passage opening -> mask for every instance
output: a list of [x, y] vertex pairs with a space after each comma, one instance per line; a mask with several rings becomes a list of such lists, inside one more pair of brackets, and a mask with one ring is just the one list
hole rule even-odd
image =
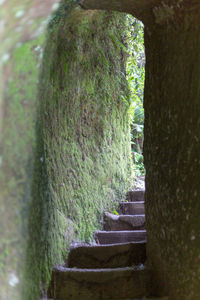
[[127, 78], [129, 86], [131, 93], [130, 97], [131, 103], [130, 108], [131, 130], [131, 143], [132, 155], [134, 163], [134, 168], [136, 179], [139, 185], [143, 185], [145, 174], [145, 169], [143, 161], [143, 146], [144, 136], [143, 132], [144, 126], [144, 114], [143, 101], [144, 91], [145, 69], [145, 65], [146, 57], [145, 59], [144, 36], [144, 27], [143, 23], [130, 15], [127, 15], [127, 19], [129, 26], [129, 31], [127, 35], [127, 42], [129, 54], [126, 67]]

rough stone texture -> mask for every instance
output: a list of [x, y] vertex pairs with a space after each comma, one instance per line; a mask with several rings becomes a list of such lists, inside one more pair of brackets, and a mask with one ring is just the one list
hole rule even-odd
[[169, 300], [169, 298], [167, 297], [146, 297], [148, 298], [144, 297], [141, 299], [125, 299], [128, 300]]
[[118, 212], [119, 210], [119, 214], [130, 215], [144, 215], [145, 213], [145, 206], [143, 201], [139, 202], [120, 202]]
[[[125, 16], [110, 12], [84, 11], [72, 1], [62, 1], [60, 8], [50, 20], [42, 64], [38, 97], [40, 101], [37, 129], [35, 164], [29, 227], [29, 243], [27, 249], [27, 281], [32, 282], [38, 281], [36, 287], [50, 279], [52, 267], [56, 264], [62, 264], [67, 248], [72, 240], [91, 241], [93, 229], [100, 228], [100, 219], [105, 209], [113, 209], [120, 198], [124, 199], [132, 177], [129, 117], [129, 93], [125, 75], [125, 65], [126, 57], [123, 44], [123, 37], [127, 28]], [[25, 289], [30, 298], [36, 299], [37, 290], [25, 284]]]
[[[161, 297], [151, 298], [153, 297], [149, 298], [150, 297], [141, 299], [142, 300], [169, 300], [169, 298], [167, 297]], [[140, 300], [139, 298], [138, 300]], [[136, 300], [136, 299], [135, 298], [135, 300]]]
[[133, 231], [95, 231], [94, 233], [94, 237], [97, 243], [100, 244], [108, 244], [123, 243], [130, 242], [145, 241], [146, 239], [146, 231], [144, 230], [135, 230]]
[[116, 244], [111, 245], [91, 246], [82, 246], [73, 248], [70, 252], [68, 257], [66, 266], [72, 268], [70, 267], [85, 268], [114, 268], [130, 266], [136, 264], [145, 263], [146, 259], [146, 242], [134, 242], [136, 243]]
[[148, 275], [147, 271], [143, 270], [135, 270], [132, 268], [101, 269], [71, 269], [60, 267], [53, 270], [52, 285], [53, 293], [49, 290], [50, 297], [55, 297], [56, 300], [69, 300], [71, 299], [76, 300], [92, 300], [96, 299], [111, 300], [111, 299], [116, 300], [127, 298], [139, 297], [143, 297], [147, 294], [148, 284]]
[[[61, 8], [49, 19], [57, 1], [51, 0], [42, 1], [36, 0], [30, 1], [15, 0], [13, 1], [0, 1], [0, 136], [1, 140], [0, 153], [0, 209], [2, 213], [0, 220], [0, 300], [35, 300], [39, 298], [40, 288], [45, 289], [45, 284], [49, 280], [51, 269], [54, 264], [63, 260], [63, 254], [72, 239], [77, 239], [77, 234], [81, 240], [90, 239], [93, 228], [98, 226], [100, 211], [114, 205], [119, 197], [125, 198], [125, 193], [131, 171], [130, 139], [128, 121], [128, 93], [124, 73], [125, 56], [122, 36], [124, 32], [125, 16], [101, 12], [83, 12], [76, 6], [69, 19], [72, 1], [63, 1]], [[42, 110], [39, 102], [45, 103], [42, 117], [35, 112]], [[38, 79], [42, 57], [44, 58], [42, 76]], [[48, 37], [44, 38], [48, 22]], [[41, 88], [39, 94], [37, 87], [38, 81]], [[37, 118], [37, 138], [35, 128]], [[27, 281], [22, 285], [23, 277]], [[47, 44], [44, 50], [44, 39]], [[86, 208], [88, 215], [84, 214]], [[97, 179], [95, 184], [93, 179]]]
[[145, 176], [138, 176], [140, 177], [136, 177], [134, 182], [133, 189], [134, 191], [139, 190], [144, 190], [145, 192]]
[[132, 299], [134, 298], [130, 299], [131, 298], [127, 299], [119, 299], [122, 300], [169, 300], [169, 298], [167, 297], [159, 297], [153, 298], [155, 297], [151, 298], [153, 297], [148, 298], [150, 297], [144, 297], [141, 299], [142, 298], [138, 299], [140, 298], [135, 299], [137, 298]]
[[[145, 21], [147, 18], [152, 21], [153, 13], [152, 15], [152, 10], [154, 7], [158, 7], [163, 5], [163, 10], [161, 7], [161, 14], [166, 11], [167, 14], [168, 10], [170, 13], [173, 8], [173, 4], [174, 0], [173, 0], [169, 3], [172, 5], [168, 7], [168, 6], [164, 1], [160, 0], [139, 0], [141, 1], [135, 0], [109, 0], [111, 1], [103, 0], [100, 1], [96, 0], [80, 0], [81, 6], [87, 9], [96, 9], [111, 10], [129, 13], [130, 14], [132, 14], [137, 18]], [[186, 1], [188, 0], [184, 0], [182, 1]]]
[[145, 191], [143, 190], [139, 190], [135, 191], [128, 191], [126, 195], [126, 199], [128, 202], [139, 201], [144, 201], [144, 197]]
[[127, 230], [131, 230], [144, 229], [145, 227], [145, 215], [115, 215], [108, 212], [107, 211], [104, 215], [103, 229], [107, 231], [112, 231]]
[[[181, 7], [177, 7], [171, 19], [165, 19], [166, 14], [152, 24], [147, 25], [145, 35], [146, 56], [147, 54], [144, 104], [145, 110], [145, 125], [144, 152], [146, 171], [146, 190], [145, 194], [146, 216], [146, 224], [148, 235], [147, 253], [149, 265], [154, 275], [152, 282], [157, 293], [169, 295], [169, 300], [196, 300], [200, 298], [200, 220], [199, 216], [200, 208], [200, 186], [199, 182], [200, 166], [200, 85], [200, 38], [199, 34], [200, 22], [200, 6], [198, 1], [182, 1]], [[157, 13], [159, 18], [159, 9]]]
[[52, 0], [43, 1], [35, 0], [23, 0], [5, 1], [1, 0], [0, 3], [0, 210], [1, 214], [0, 221], [0, 300], [22, 300], [21, 294], [26, 242], [28, 237], [27, 233], [29, 209], [31, 194], [31, 187], [33, 171], [35, 140], [35, 126], [37, 103], [37, 87], [39, 70], [43, 51], [44, 41], [44, 35], [49, 18], [58, 0]]

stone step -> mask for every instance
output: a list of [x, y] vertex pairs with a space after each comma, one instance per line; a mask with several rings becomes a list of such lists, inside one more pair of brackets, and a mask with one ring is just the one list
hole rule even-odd
[[134, 265], [143, 264], [146, 260], [146, 242], [134, 242], [136, 243], [113, 244], [109, 245], [83, 246], [82, 245], [71, 249], [69, 254], [68, 259], [66, 266], [72, 268], [70, 267], [85, 268], [114, 268], [130, 266]]
[[105, 300], [115, 300], [141, 297], [141, 298], [147, 294], [147, 288], [149, 280], [149, 275], [146, 269], [137, 269], [130, 267], [125, 268], [95, 269], [83, 269], [71, 268], [57, 267], [53, 269], [52, 280], [49, 291], [49, 296], [57, 300]]
[[124, 243], [131, 242], [146, 241], [146, 230], [133, 230], [131, 231], [95, 231], [94, 234], [94, 238], [98, 245], [99, 244], [111, 244]]
[[128, 191], [126, 195], [126, 200], [129, 202], [144, 201], [145, 199], [144, 200], [144, 195], [145, 191], [143, 190], [138, 190], [136, 191]]
[[104, 215], [104, 218], [103, 229], [107, 231], [114, 231], [129, 230], [133, 230], [144, 229], [145, 227], [145, 215], [115, 215], [108, 212], [107, 211]]
[[120, 202], [119, 204], [119, 208], [118, 210], [119, 214], [130, 215], [140, 215], [145, 214], [145, 210], [144, 201], [138, 201], [136, 202]]

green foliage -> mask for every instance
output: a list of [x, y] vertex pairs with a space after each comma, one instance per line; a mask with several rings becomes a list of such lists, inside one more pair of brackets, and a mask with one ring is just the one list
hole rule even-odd
[[119, 215], [119, 214], [116, 209], [114, 209], [110, 212], [115, 215]]
[[129, 57], [127, 61], [127, 78], [131, 94], [130, 98], [131, 102], [130, 113], [131, 121], [132, 149], [134, 161], [135, 174], [139, 176], [145, 174], [145, 169], [144, 169], [142, 152], [143, 136], [144, 119], [143, 98], [144, 87], [145, 71], [145, 60], [144, 43], [144, 39], [143, 24], [139, 21], [129, 15], [127, 17], [127, 21], [130, 27], [130, 29], [127, 34], [127, 41], [129, 52]]
[[131, 98], [132, 102], [139, 106], [143, 101], [144, 82], [145, 76], [145, 62], [144, 41], [144, 37], [143, 24], [139, 21], [132, 17], [128, 15], [127, 18], [130, 28], [130, 29], [127, 35], [127, 41], [129, 53], [129, 57], [127, 61], [127, 78], [129, 83], [129, 87], [132, 93], [131, 94]]
[[133, 151], [135, 165], [134, 163], [134, 171], [136, 176], [146, 175], [145, 174], [145, 170], [144, 166], [143, 155], [137, 152], [138, 151]]

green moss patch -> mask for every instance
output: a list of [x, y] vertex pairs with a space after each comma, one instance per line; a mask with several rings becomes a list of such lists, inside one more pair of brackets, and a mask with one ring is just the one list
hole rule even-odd
[[29, 235], [30, 239], [27, 254], [27, 276], [29, 283], [25, 292], [24, 299], [33, 300], [37, 299], [41, 282], [45, 284], [49, 281], [53, 265], [63, 262], [71, 242], [79, 240], [91, 242], [93, 230], [101, 227], [100, 222], [103, 211], [115, 208], [118, 201], [123, 199], [132, 179], [132, 173], [130, 143], [130, 130], [128, 114], [129, 102], [129, 92], [127, 86], [125, 72], [125, 56], [123, 42], [123, 36], [126, 30], [126, 23], [124, 14], [99, 12], [95, 11], [84, 11], [74, 4], [62, 2], [61, 6], [50, 22], [40, 79], [39, 98], [40, 104], [37, 131], [37, 146], [35, 158], [35, 172], [32, 190], [32, 201], [30, 213]]

